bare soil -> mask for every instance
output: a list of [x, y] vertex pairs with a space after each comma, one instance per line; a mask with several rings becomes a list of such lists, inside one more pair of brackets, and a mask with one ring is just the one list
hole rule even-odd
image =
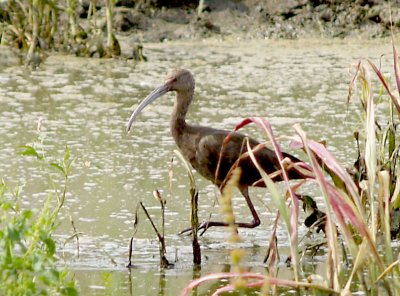
[[248, 39], [267, 38], [277, 39], [282, 38], [289, 39], [307, 37], [337, 37], [341, 38], [359, 36], [363, 38], [374, 38], [388, 36], [392, 28], [395, 33], [399, 31], [400, 25], [400, 0], [385, 1], [381, 0], [359, 0], [355, 1], [325, 0], [269, 0], [265, 1], [257, 0], [205, 0], [202, 12], [198, 14], [198, 1], [182, 0], [169, 1], [163, 0], [141, 1], [119, 0], [117, 4], [115, 15], [115, 29], [122, 35], [131, 36], [134, 42], [160, 42], [168, 40], [206, 38], [218, 36], [222, 38], [229, 36]]
[[[147, 60], [142, 54], [142, 43], [154, 43], [172, 40], [198, 40], [211, 37], [218, 39], [242, 39], [246, 40], [257, 39], [336, 38], [354, 37], [368, 39], [390, 36], [393, 31], [396, 35], [400, 29], [400, 0], [230, 0], [204, 0], [204, 5], [200, 12], [198, 0], [117, 0], [113, 16], [113, 27], [116, 38], [111, 49], [106, 43], [107, 35], [105, 0], [96, 0], [96, 14], [88, 21], [88, 13], [91, 0], [78, 1], [77, 16], [78, 31], [73, 37], [66, 34], [69, 22], [66, 13], [60, 13], [58, 33], [46, 41], [46, 36], [39, 36], [39, 53], [27, 58], [28, 64], [40, 65], [42, 59], [41, 52], [51, 49], [72, 53], [78, 56], [103, 57], [119, 56], [122, 48], [126, 57], [140, 61]], [[16, 8], [4, 0], [0, 0], [0, 25], [15, 22]], [[24, 44], [19, 35], [10, 29], [5, 38], [11, 46], [21, 48]], [[23, 23], [20, 29], [26, 31], [25, 36], [31, 36], [31, 30]]]

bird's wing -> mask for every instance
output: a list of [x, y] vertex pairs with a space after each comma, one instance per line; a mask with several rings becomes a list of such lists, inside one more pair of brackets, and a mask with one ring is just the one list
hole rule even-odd
[[[233, 134], [230, 141], [223, 147], [222, 147], [224, 140], [229, 133], [228, 131], [220, 130], [214, 130], [203, 134], [199, 139], [196, 150], [196, 164], [192, 164], [203, 176], [214, 182], [221, 183], [233, 165], [243, 152], [247, 151], [244, 135], [237, 133]], [[220, 163], [217, 180], [215, 175], [218, 163], [219, 161]], [[257, 145], [257, 142], [251, 139], [251, 146]]]
[[[236, 161], [240, 158], [239, 166], [242, 170], [242, 176], [240, 180], [241, 185], [245, 185], [250, 186], [261, 179], [258, 170], [249, 156], [240, 156], [247, 151], [246, 136], [239, 133], [232, 134], [229, 142], [222, 148], [224, 140], [229, 133], [228, 131], [210, 129], [200, 133], [195, 149], [196, 153], [194, 158], [191, 162], [193, 167], [202, 175], [218, 185], [222, 183]], [[255, 157], [264, 171], [269, 174], [279, 173], [273, 177], [275, 181], [280, 181], [281, 177], [279, 172], [281, 168], [279, 161], [274, 151], [265, 146], [262, 146], [254, 151]], [[304, 178], [296, 170], [292, 169], [289, 172], [289, 179], [295, 179]], [[299, 162], [297, 158], [287, 153], [283, 153], [283, 157], [289, 159], [294, 162]], [[260, 143], [251, 138], [248, 138], [251, 147], [253, 148]], [[215, 173], [219, 162], [218, 174]]]

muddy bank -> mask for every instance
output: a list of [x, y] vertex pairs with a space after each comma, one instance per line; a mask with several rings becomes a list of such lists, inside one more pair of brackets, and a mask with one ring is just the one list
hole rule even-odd
[[[141, 43], [180, 40], [194, 40], [212, 37], [219, 39], [288, 39], [321, 37], [326, 38], [339, 38], [354, 37], [371, 39], [389, 36], [392, 28], [396, 34], [400, 29], [400, 0], [391, 1], [373, 0], [342, 1], [336, 0], [291, 0], [286, 1], [270, 0], [266, 1], [256, 0], [204, 0], [203, 6], [199, 9], [199, 0], [118, 0], [113, 2], [86, 0], [74, 3], [69, 10], [60, 6], [54, 7], [43, 1], [39, 1], [39, 6], [35, 9], [30, 5], [21, 2], [0, 0], [0, 26], [0, 40], [0, 44], [20, 48], [24, 52], [30, 49], [25, 61], [35, 67], [41, 64], [43, 53], [50, 50], [66, 52], [79, 56], [94, 57], [113, 57], [121, 55], [139, 61], [145, 61], [146, 57], [142, 55]], [[37, 18], [30, 19], [32, 13]]]
[[[112, 20], [114, 32], [118, 35], [127, 36], [134, 42], [161, 42], [167, 40], [192, 39], [198, 39], [210, 37], [218, 37], [223, 38], [228, 36], [246, 39], [277, 39], [282, 38], [289, 39], [307, 37], [336, 37], [359, 36], [365, 38], [373, 38], [389, 36], [392, 22], [394, 31], [398, 32], [400, 28], [400, 0], [359, 0], [355, 1], [325, 0], [291, 0], [287, 1], [269, 0], [204, 0], [204, 5], [199, 10], [199, 0], [116, 0]], [[106, 16], [107, 12], [105, 0], [85, 0], [77, 2], [75, 9], [77, 29], [72, 30], [74, 39], [82, 39], [80, 27], [84, 30], [84, 34], [95, 35], [102, 31], [105, 35], [107, 31]], [[13, 19], [13, 11], [9, 10], [13, 5], [9, 2], [0, 0], [0, 24], [24, 22], [20, 19]], [[67, 8], [65, 3], [60, 2], [58, 9], [58, 31], [65, 36], [71, 21], [64, 12]], [[22, 4], [17, 9], [27, 10], [29, 6]], [[6, 26], [0, 26], [0, 38], [2, 33]], [[93, 37], [92, 43], [96, 44], [98, 38]], [[24, 36], [15, 36], [18, 42]], [[97, 20], [93, 29], [93, 19]], [[92, 22], [88, 21], [92, 13]], [[95, 2], [95, 10], [91, 9]], [[98, 32], [90, 34], [90, 30]], [[22, 24], [25, 29], [27, 24]], [[57, 35], [51, 37], [57, 39]]]
[[157, 42], [168, 40], [203, 38], [213, 36], [235, 36], [248, 39], [267, 38], [277, 38], [326, 37], [337, 37], [360, 36], [366, 38], [384, 37], [390, 34], [390, 12], [391, 10], [394, 31], [398, 32], [400, 25], [400, 1], [363, 0], [355, 1], [323, 0], [275, 1], [246, 0], [242, 1], [235, 0], [205, 1], [201, 14], [198, 14], [198, 1], [164, 1], [160, 0], [148, 1], [146, 5], [137, 1], [122, 0], [117, 2], [114, 25], [119, 34], [130, 35], [135, 42]]

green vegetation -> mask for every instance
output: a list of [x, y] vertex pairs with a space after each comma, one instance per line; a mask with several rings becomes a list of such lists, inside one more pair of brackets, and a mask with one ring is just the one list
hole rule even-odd
[[22, 1], [10, 0], [0, 6], [0, 44], [13, 46], [27, 52], [26, 62], [35, 67], [39, 65], [45, 52], [51, 49], [73, 53], [79, 56], [87, 56], [108, 57], [119, 56], [121, 52], [119, 44], [114, 34], [112, 25], [115, 0], [109, 0], [105, 1], [106, 7], [106, 13], [107, 33], [103, 34], [96, 21], [96, 1], [91, 1], [87, 18], [78, 23], [77, 8], [78, 4], [76, 0], [57, 1], [51, 0], [36, 0]]
[[[196, 184], [195, 179], [189, 164], [179, 150], [174, 150], [175, 154], [176, 154], [183, 164], [187, 173], [190, 183], [190, 190], [189, 190], [191, 198], [191, 213], [190, 215], [191, 227], [190, 231], [192, 235], [193, 264], [197, 265], [201, 265], [201, 252], [200, 245], [198, 241], [199, 220], [198, 217], [198, 197], [199, 193]], [[186, 229], [180, 233], [186, 232]]]
[[70, 173], [72, 163], [68, 146], [65, 150], [64, 158], [58, 162], [49, 161], [44, 152], [39, 152], [32, 146], [22, 146], [20, 154], [35, 157], [49, 167], [55, 168], [62, 174], [61, 188], [58, 188], [49, 172], [49, 177], [53, 192], [48, 195], [42, 206], [38, 205], [38, 213], [23, 207], [20, 200], [21, 187], [11, 191], [2, 180], [0, 184], [0, 281], [0, 294], [13, 296], [40, 295], [77, 295], [75, 283], [68, 274], [68, 270], [57, 265], [56, 243], [52, 236], [59, 224], [58, 215], [65, 201], [68, 177]]
[[[308, 180], [292, 185], [284, 172], [286, 187], [283, 191], [273, 183], [268, 175], [262, 170], [247, 143], [250, 156], [258, 168], [270, 192], [277, 211], [277, 216], [270, 240], [268, 255], [268, 271], [265, 275], [242, 271], [234, 272], [210, 274], [195, 280], [187, 286], [181, 295], [189, 295], [191, 290], [206, 282], [227, 279], [232, 281], [215, 291], [213, 295], [220, 295], [224, 292], [245, 288], [261, 290], [263, 295], [276, 293], [277, 289], [300, 289], [333, 295], [348, 295], [356, 291], [362, 291], [367, 295], [397, 295], [400, 288], [400, 275], [398, 251], [392, 244], [392, 238], [399, 236], [400, 178], [399, 156], [400, 146], [400, 137], [397, 131], [400, 109], [398, 98], [391, 90], [389, 81], [379, 69], [370, 61], [361, 61], [356, 68], [356, 72], [350, 88], [349, 99], [358, 84], [360, 91], [355, 91], [360, 98], [362, 108], [360, 113], [361, 127], [355, 134], [360, 155], [351, 170], [346, 170], [325, 146], [309, 139], [299, 125], [293, 126], [296, 134], [292, 142], [293, 148], [303, 149], [308, 157], [309, 164], [301, 164], [285, 163], [281, 151], [268, 120], [261, 118], [246, 119], [237, 126], [236, 131], [251, 122], [265, 132], [270, 143], [281, 160], [283, 173], [287, 166], [293, 165], [309, 176]], [[326, 245], [326, 279], [321, 279], [319, 275], [306, 276], [300, 269], [300, 254], [308, 250], [300, 250], [298, 228], [300, 222], [299, 205], [302, 198], [296, 193], [304, 183], [313, 183], [317, 185], [324, 200]], [[276, 277], [277, 255], [279, 247], [276, 237], [276, 226], [282, 218], [290, 241], [290, 262], [293, 273], [293, 281]], [[400, 76], [396, 49], [393, 46], [394, 64], [394, 79], [397, 90], [400, 95]], [[370, 68], [379, 81], [378, 91], [374, 91], [376, 86], [372, 81]], [[231, 221], [232, 210], [223, 212]], [[241, 256], [233, 254], [234, 262], [238, 262]], [[389, 110], [381, 115], [377, 110]], [[316, 230], [321, 226], [314, 222]]]
[[[169, 263], [165, 255], [166, 254], [165, 233], [165, 205], [166, 201], [165, 200], [156, 189], [153, 193], [154, 198], [158, 200], [160, 204], [161, 216], [161, 234], [160, 232], [154, 223], [152, 219], [147, 210], [142, 202], [139, 202], [140, 205], [146, 216], [150, 222], [152, 226], [152, 227], [156, 234], [159, 242], [160, 265], [161, 268], [165, 268], [170, 266], [173, 265]], [[130, 265], [127, 266], [130, 267]], [[136, 216], [137, 218], [137, 213]]]

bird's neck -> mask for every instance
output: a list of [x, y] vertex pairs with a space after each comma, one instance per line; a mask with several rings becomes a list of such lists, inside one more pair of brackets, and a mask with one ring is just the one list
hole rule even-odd
[[193, 91], [186, 92], [177, 92], [177, 96], [175, 102], [174, 108], [171, 117], [170, 126], [172, 135], [176, 142], [178, 142], [178, 140], [183, 134], [187, 126], [186, 120], [185, 120], [188, 109], [193, 97]]

